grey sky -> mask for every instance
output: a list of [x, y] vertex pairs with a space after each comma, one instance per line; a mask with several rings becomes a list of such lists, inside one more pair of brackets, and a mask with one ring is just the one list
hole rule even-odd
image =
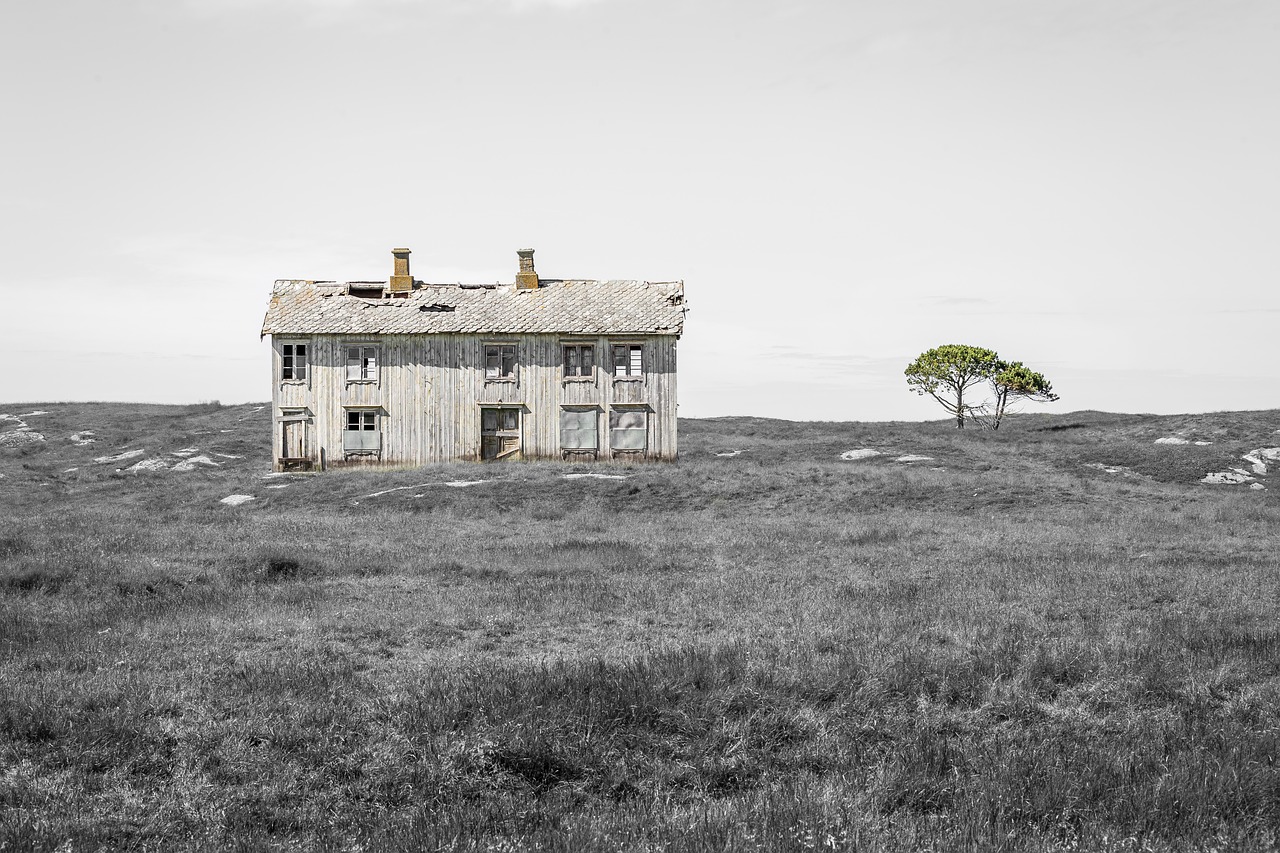
[[257, 332], [273, 278], [385, 278], [392, 246], [411, 246], [416, 277], [433, 281], [513, 279], [516, 249], [530, 244], [546, 277], [685, 279], [690, 313], [681, 347], [681, 413], [837, 419], [935, 418], [941, 409], [907, 392], [901, 370], [922, 349], [954, 341], [988, 346], [1046, 372], [1064, 398], [1055, 408], [1167, 412], [1280, 406], [1275, 323], [1280, 218], [1280, 3], [1219, 0], [922, 0], [815, 2], [616, 0], [56, 0], [5, 4], [0, 14], [4, 164], [0, 179], [1, 402], [77, 399], [250, 401], [270, 398], [267, 359]]

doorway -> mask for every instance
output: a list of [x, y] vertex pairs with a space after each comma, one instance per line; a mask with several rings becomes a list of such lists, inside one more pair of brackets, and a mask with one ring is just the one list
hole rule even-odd
[[518, 454], [521, 448], [520, 409], [515, 407], [481, 407], [481, 459], [486, 460], [494, 460], [510, 458]]
[[281, 446], [278, 469], [283, 470], [311, 469], [312, 461], [310, 451], [309, 420], [305, 417], [287, 414], [281, 424]]

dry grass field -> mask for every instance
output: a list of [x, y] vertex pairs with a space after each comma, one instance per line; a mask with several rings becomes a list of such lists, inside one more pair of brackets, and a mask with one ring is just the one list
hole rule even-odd
[[[683, 420], [678, 466], [591, 467], [552, 463], [470, 465], [267, 477], [269, 410], [258, 407], [89, 404], [8, 406], [0, 443], [0, 850], [336, 849], [341, 850], [1275, 850], [1280, 829], [1280, 464], [1245, 485], [1203, 485], [1205, 473], [1252, 467], [1240, 456], [1280, 444], [1278, 411], [1168, 417], [1086, 414], [1017, 416], [995, 434], [935, 423], [796, 423], [758, 419]], [[840, 454], [865, 447], [882, 455], [848, 462]], [[219, 502], [233, 493], [255, 498], [237, 507]]]

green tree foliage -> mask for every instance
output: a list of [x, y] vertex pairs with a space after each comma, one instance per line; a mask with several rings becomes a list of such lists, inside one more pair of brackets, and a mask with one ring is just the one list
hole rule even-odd
[[1020, 362], [1000, 363], [1000, 369], [988, 379], [993, 396], [993, 401], [990, 407], [990, 429], [997, 430], [1011, 402], [1026, 400], [1041, 402], [1053, 402], [1060, 398], [1053, 392], [1051, 384], [1043, 374], [1031, 370]]
[[[918, 394], [932, 396], [949, 413], [956, 417], [956, 428], [964, 428], [967, 417], [996, 430], [1012, 404], [1020, 400], [1051, 402], [1060, 399], [1045, 376], [1030, 369], [1020, 362], [1005, 362], [991, 349], [966, 345], [952, 344], [933, 348], [917, 357], [905, 370], [908, 386]], [[973, 404], [971, 390], [985, 383], [990, 388], [991, 399]]]
[[966, 416], [972, 414], [976, 407], [966, 404], [966, 391], [987, 381], [999, 372], [1001, 363], [994, 350], [952, 343], [931, 349], [917, 357], [906, 369], [907, 385], [919, 394], [931, 396], [942, 405], [945, 410], [956, 417], [956, 428], [964, 429]]

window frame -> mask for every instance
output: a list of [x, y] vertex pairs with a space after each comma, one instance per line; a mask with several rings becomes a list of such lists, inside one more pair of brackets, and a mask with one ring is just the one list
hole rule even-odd
[[[610, 406], [608, 424], [610, 453], [614, 456], [632, 456], [647, 457], [649, 448], [650, 407], [644, 404], [632, 405], [621, 404]], [[644, 437], [643, 445], [639, 448], [619, 447], [615, 445], [615, 432], [640, 432]], [[624, 429], [613, 425], [615, 414], [620, 419], [623, 414], [638, 414], [644, 417], [644, 426], [639, 429], [633, 427]]]
[[[346, 384], [379, 384], [382, 364], [381, 353], [381, 347], [378, 343], [362, 342], [343, 342], [343, 362], [344, 376]], [[360, 355], [356, 360], [360, 375], [354, 378], [351, 376], [352, 366], [351, 350], [360, 350]], [[365, 352], [372, 349], [372, 375], [365, 375], [368, 368]]]
[[[359, 406], [348, 406], [342, 408], [343, 416], [343, 423], [341, 431], [342, 439], [342, 447], [344, 456], [360, 455], [380, 455], [382, 448], [382, 419], [379, 407]], [[347, 434], [354, 432], [362, 434], [368, 432], [373, 432], [376, 439], [376, 446], [368, 447], [364, 441], [353, 447], [348, 445]], [[361, 425], [356, 429], [351, 428], [353, 416], [357, 418]], [[372, 426], [364, 426], [368, 422]]]
[[[571, 458], [581, 456], [589, 456], [597, 459], [600, 449], [600, 419], [601, 407], [597, 405], [578, 405], [568, 404], [560, 407], [559, 434], [559, 445], [562, 458]], [[564, 442], [564, 435], [566, 430], [564, 426], [564, 415], [569, 412], [580, 414], [591, 413], [593, 425], [594, 446], [588, 447], [579, 446], [573, 447], [567, 446]]]
[[[561, 341], [561, 377], [563, 382], [575, 382], [594, 383], [599, 365], [596, 355], [597, 346], [594, 341], [570, 341]], [[586, 374], [581, 373], [581, 352], [588, 349], [591, 353], [591, 363], [590, 372]], [[574, 375], [569, 372], [569, 350], [577, 351], [577, 364], [579, 372]]]
[[[515, 341], [492, 340], [482, 342], [481, 370], [482, 368], [485, 383], [519, 383], [520, 359], [519, 343]], [[491, 349], [496, 349], [498, 353], [498, 374], [489, 376], [489, 354]], [[511, 374], [502, 374], [504, 349], [512, 350]]]
[[[310, 369], [311, 344], [310, 340], [286, 340], [280, 342], [280, 361], [279, 380], [280, 384], [308, 385], [311, 373]], [[296, 348], [301, 347], [305, 350], [302, 355], [301, 376], [297, 375], [298, 369]], [[286, 348], [292, 351], [286, 354]]]
[[[614, 381], [643, 381], [647, 359], [644, 342], [624, 341], [609, 341], [610, 368]], [[626, 349], [628, 354], [626, 362], [627, 373], [618, 373], [618, 364], [617, 353], [618, 349]], [[631, 373], [631, 367], [635, 364], [635, 350], [639, 350], [639, 372]]]

